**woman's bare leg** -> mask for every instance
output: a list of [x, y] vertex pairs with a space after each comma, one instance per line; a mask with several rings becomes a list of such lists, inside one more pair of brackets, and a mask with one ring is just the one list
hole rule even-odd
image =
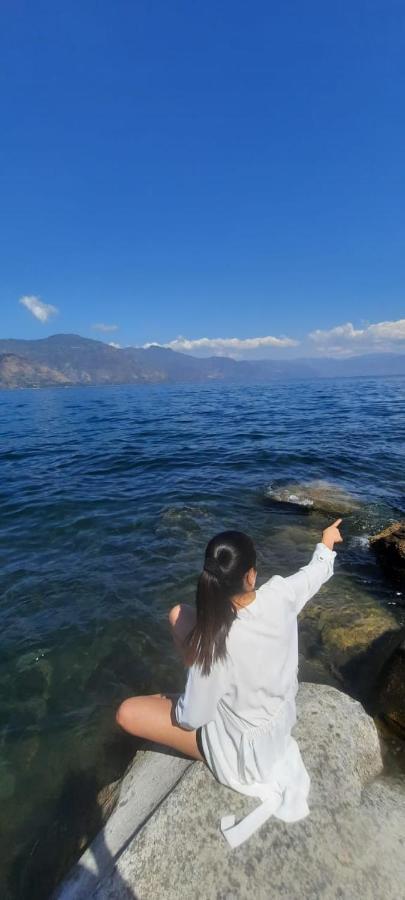
[[[116, 719], [119, 725], [128, 733], [172, 747], [195, 759], [203, 760], [196, 742], [196, 732], [184, 729], [178, 725], [174, 715], [174, 708], [178, 695], [156, 694], [129, 698], [122, 703], [117, 712]], [[196, 609], [184, 603], [174, 606], [169, 613], [169, 621], [175, 645], [184, 663], [184, 650], [182, 642], [194, 625], [196, 620]]]
[[178, 695], [153, 694], [152, 695], [132, 697], [124, 701], [117, 710], [116, 719], [119, 725], [130, 734], [164, 744], [180, 751], [186, 755], [198, 760], [202, 760], [196, 741], [196, 730], [191, 731], [182, 728], [177, 724], [174, 714], [174, 708]]

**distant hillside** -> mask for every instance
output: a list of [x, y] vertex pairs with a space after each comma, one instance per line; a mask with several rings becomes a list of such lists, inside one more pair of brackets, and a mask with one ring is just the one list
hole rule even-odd
[[405, 353], [400, 354], [388, 353], [378, 353], [374, 354], [368, 354], [342, 359], [326, 358], [319, 360], [311, 360], [311, 364], [316, 368], [317, 374], [328, 377], [341, 376], [355, 377], [356, 376], [370, 376], [405, 375]]
[[14, 354], [4, 354], [0, 356], [0, 386], [9, 388], [24, 387], [42, 387], [69, 383], [69, 380], [60, 372], [55, 369], [30, 361]]
[[[157, 346], [146, 349], [130, 348], [117, 349], [103, 342], [74, 335], [55, 335], [48, 338], [31, 341], [17, 340], [0, 340], [0, 354], [11, 354], [17, 359], [29, 360], [32, 365], [46, 366], [62, 376], [65, 383], [80, 384], [158, 383], [163, 382], [203, 382], [213, 380], [251, 380], [255, 378], [286, 377], [295, 373], [299, 378], [314, 374], [305, 362], [297, 364], [290, 362], [279, 363], [274, 361], [262, 363], [239, 362], [225, 357], [214, 357], [200, 359]], [[26, 386], [25, 372], [26, 366], [22, 365], [22, 384], [13, 386]], [[0, 386], [7, 387], [11, 385], [0, 380]], [[59, 376], [54, 383], [62, 383]]]
[[354, 357], [345, 360], [317, 359], [238, 361], [225, 357], [198, 358], [158, 346], [153, 346], [146, 349], [132, 347], [117, 349], [103, 342], [74, 335], [61, 335], [30, 341], [10, 339], [0, 341], [0, 388], [78, 384], [83, 385], [135, 383], [234, 381], [242, 382], [267, 381], [283, 378], [307, 378], [342, 375], [405, 375], [405, 355], [382, 354]]

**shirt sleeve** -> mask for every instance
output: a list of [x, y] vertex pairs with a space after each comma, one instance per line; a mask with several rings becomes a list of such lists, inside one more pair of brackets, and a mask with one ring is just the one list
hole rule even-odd
[[175, 707], [175, 716], [178, 724], [188, 730], [193, 730], [211, 721], [215, 716], [218, 702], [226, 692], [229, 682], [229, 657], [226, 662], [218, 661], [213, 664], [209, 675], [203, 675], [199, 666], [194, 665], [189, 668], [185, 690], [179, 698]]
[[285, 585], [287, 585], [294, 603], [297, 615], [305, 605], [318, 591], [323, 584], [330, 579], [334, 571], [334, 560], [337, 552], [331, 549], [321, 542], [316, 545], [315, 550], [309, 564], [300, 568], [298, 572], [283, 579]]

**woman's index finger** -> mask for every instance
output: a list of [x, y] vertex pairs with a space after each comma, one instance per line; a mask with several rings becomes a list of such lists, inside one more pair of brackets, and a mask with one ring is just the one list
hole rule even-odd
[[341, 524], [342, 520], [342, 518], [340, 518], [336, 520], [333, 524], [333, 526], [337, 527], [338, 526]]

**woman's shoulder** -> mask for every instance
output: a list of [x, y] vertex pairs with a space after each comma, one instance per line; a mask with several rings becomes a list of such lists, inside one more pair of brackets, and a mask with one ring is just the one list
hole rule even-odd
[[255, 619], [271, 607], [277, 607], [276, 601], [277, 597], [283, 597], [284, 593], [283, 586], [283, 577], [275, 575], [263, 583], [260, 587], [256, 589], [256, 595], [254, 601], [238, 610], [237, 619], [242, 620], [248, 620]]
[[278, 618], [283, 611], [286, 612], [290, 610], [289, 593], [288, 589], [285, 583], [285, 579], [281, 575], [275, 574], [261, 585], [257, 591], [258, 601], [258, 610], [267, 616], [272, 615]]
[[258, 589], [257, 593], [259, 593], [262, 595], [266, 594], [270, 592], [278, 592], [284, 590], [284, 579], [281, 575], [275, 574], [263, 583]]

